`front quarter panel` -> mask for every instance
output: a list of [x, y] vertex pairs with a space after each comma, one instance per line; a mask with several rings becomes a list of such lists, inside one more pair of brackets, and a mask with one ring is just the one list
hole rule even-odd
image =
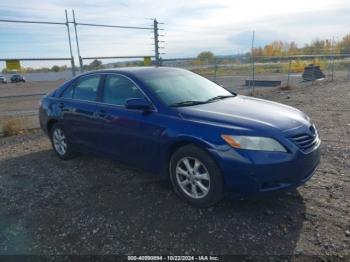
[[162, 168], [163, 174], [168, 174], [168, 167], [169, 161], [173, 152], [180, 146], [187, 144], [193, 144], [198, 146], [205, 150], [210, 154], [216, 159], [215, 151], [226, 151], [231, 148], [224, 142], [220, 136], [222, 132], [222, 128], [215, 125], [208, 125], [204, 123], [186, 120], [178, 116], [179, 117], [174, 117], [169, 121], [170, 125], [165, 129], [161, 135], [160, 144], [160, 156], [164, 164]]

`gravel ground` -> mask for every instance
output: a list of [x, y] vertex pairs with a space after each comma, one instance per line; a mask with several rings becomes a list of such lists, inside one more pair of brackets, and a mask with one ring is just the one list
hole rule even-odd
[[325, 83], [306, 88], [294, 88], [290, 90], [260, 90], [257, 96], [295, 106], [309, 114], [316, 124], [323, 141], [321, 164], [315, 176], [305, 185], [296, 190], [269, 195], [256, 199], [224, 200], [214, 207], [207, 209], [194, 208], [180, 201], [172, 191], [168, 182], [121, 164], [88, 156], [82, 156], [70, 161], [59, 160], [52, 151], [47, 137], [39, 131], [33, 131], [19, 136], [0, 139], [0, 254], [182, 254], [256, 254], [289, 255], [294, 254], [317, 255], [336, 255], [338, 259], [349, 260], [350, 252], [350, 132], [350, 85], [343, 82]]

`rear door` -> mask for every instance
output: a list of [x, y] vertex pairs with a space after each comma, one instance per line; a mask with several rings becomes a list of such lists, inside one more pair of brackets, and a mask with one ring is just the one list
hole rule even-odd
[[100, 105], [97, 101], [98, 90], [100, 85], [102, 84], [102, 74], [95, 74], [93, 75], [82, 76], [63, 93], [60, 106], [62, 110], [62, 118], [65, 129], [68, 134], [73, 140], [77, 144], [94, 149], [96, 149], [98, 141], [98, 135], [100, 127], [98, 121], [96, 121], [96, 116], [100, 110]]

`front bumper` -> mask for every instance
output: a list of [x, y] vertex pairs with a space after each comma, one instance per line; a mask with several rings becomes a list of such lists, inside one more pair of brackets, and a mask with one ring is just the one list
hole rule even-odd
[[224, 184], [226, 196], [239, 197], [274, 191], [296, 187], [304, 183], [313, 176], [320, 161], [320, 143], [314, 149], [306, 154], [299, 150], [287, 153], [240, 150], [230, 149], [226, 151], [217, 151], [213, 152], [222, 171], [224, 176]]

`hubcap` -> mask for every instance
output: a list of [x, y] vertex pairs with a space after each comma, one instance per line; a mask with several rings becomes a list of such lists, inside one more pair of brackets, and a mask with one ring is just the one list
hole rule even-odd
[[66, 138], [62, 129], [58, 128], [54, 130], [53, 135], [53, 142], [56, 152], [60, 155], [65, 155], [67, 150], [67, 143]]
[[210, 187], [210, 177], [208, 172], [205, 166], [197, 159], [193, 157], [184, 157], [177, 162], [176, 169], [176, 178], [179, 186], [185, 194], [192, 198], [197, 199], [203, 198], [208, 194]]

